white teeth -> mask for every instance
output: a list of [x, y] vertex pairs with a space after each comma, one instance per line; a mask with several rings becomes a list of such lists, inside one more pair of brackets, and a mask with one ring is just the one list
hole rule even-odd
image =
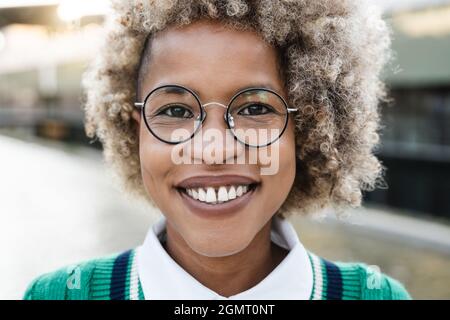
[[238, 186], [236, 190], [236, 194], [238, 197], [242, 196], [243, 192], [243, 190], [242, 186]]
[[206, 193], [203, 188], [199, 188], [198, 191], [199, 200], [205, 202], [206, 200]]
[[229, 191], [228, 194], [228, 199], [231, 200], [236, 198], [236, 192], [234, 186], [231, 186]]
[[202, 202], [206, 202], [210, 204], [215, 204], [222, 203], [238, 198], [247, 193], [249, 189], [249, 185], [233, 185], [229, 187], [228, 192], [226, 186], [221, 186], [216, 189], [212, 187], [186, 189], [186, 193], [193, 199], [198, 200]]
[[218, 191], [218, 201], [224, 202], [229, 200], [228, 193], [226, 189], [226, 187], [220, 187]]
[[211, 203], [217, 202], [216, 201], [216, 193], [214, 189], [215, 188], [209, 187], [207, 189], [206, 198], [206, 202]]

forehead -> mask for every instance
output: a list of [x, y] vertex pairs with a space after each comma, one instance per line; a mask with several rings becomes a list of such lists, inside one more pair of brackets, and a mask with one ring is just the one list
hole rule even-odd
[[266, 84], [276, 90], [283, 91], [282, 82], [279, 75], [276, 49], [267, 43], [256, 33], [250, 30], [243, 31], [234, 29], [218, 22], [204, 21], [198, 21], [187, 26], [181, 27], [170, 27], [153, 38], [151, 45], [149, 61], [142, 86], [147, 91], [164, 84], [179, 84], [187, 86], [198, 92], [201, 96], [212, 95], [229, 95], [240, 88], [255, 85]]

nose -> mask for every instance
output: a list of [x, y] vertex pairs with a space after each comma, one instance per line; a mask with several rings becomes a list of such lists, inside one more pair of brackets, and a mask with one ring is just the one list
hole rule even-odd
[[[227, 120], [227, 111], [223, 112], [223, 116], [225, 123], [229, 122], [231, 128], [233, 129], [234, 127], [234, 120], [232, 116], [230, 114]], [[206, 107], [213, 106], [215, 105], [216, 106], [224, 108], [226, 110], [227, 110], [227, 106], [219, 102], [210, 102], [208, 103], [203, 105], [204, 110], [206, 111]], [[206, 117], [206, 113], [205, 111], [205, 115]]]
[[[193, 138], [194, 148], [194, 152], [193, 156], [197, 162], [208, 164], [216, 164], [237, 163], [232, 161], [243, 155], [245, 148], [242, 144], [236, 142], [232, 133], [228, 130], [227, 121], [227, 106], [219, 102], [210, 102], [203, 105], [205, 113], [205, 118], [200, 131], [198, 133], [197, 139]], [[234, 124], [232, 118], [229, 118], [230, 127], [233, 128]]]

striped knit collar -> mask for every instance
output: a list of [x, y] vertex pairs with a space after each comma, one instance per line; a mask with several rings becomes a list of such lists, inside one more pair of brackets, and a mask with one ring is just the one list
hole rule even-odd
[[[145, 299], [141, 280], [138, 273], [136, 249], [132, 249], [121, 254], [112, 259], [110, 263], [97, 264], [95, 275], [92, 280], [92, 298], [102, 298], [106, 298], [103, 293], [105, 288], [109, 288], [109, 294], [107, 298], [115, 300], [141, 300]], [[359, 299], [361, 295], [360, 272], [357, 267], [351, 267], [342, 263], [329, 261], [314, 254], [308, 251], [307, 253], [312, 267], [313, 283], [311, 293], [309, 298], [312, 300], [353, 299]], [[97, 291], [97, 289], [100, 296], [96, 297]]]
[[316, 255], [310, 252], [308, 252], [313, 268], [314, 279], [313, 290], [311, 296], [311, 300], [354, 300], [361, 299], [363, 283], [361, 277], [361, 271], [358, 264], [339, 262], [332, 262]]
[[[359, 299], [361, 295], [361, 287], [358, 268], [347, 266], [343, 267], [343, 263], [335, 263], [322, 258], [308, 251], [308, 255], [312, 265], [313, 275], [313, 288], [310, 297], [311, 300], [354, 299]], [[97, 265], [96, 275], [93, 280], [93, 298], [96, 298], [96, 290], [103, 292], [105, 287], [109, 287], [109, 293], [107, 297], [103, 295], [97, 297], [108, 298], [112, 300], [145, 300], [144, 294], [137, 270], [137, 259], [136, 250], [132, 249], [121, 254], [111, 261], [113, 266], [105, 265]], [[104, 274], [111, 274], [106, 279]]]
[[136, 251], [134, 250], [129, 250], [117, 256], [114, 262], [111, 275], [110, 288], [110, 300], [143, 300], [144, 296], [141, 284], [138, 276], [137, 269]]

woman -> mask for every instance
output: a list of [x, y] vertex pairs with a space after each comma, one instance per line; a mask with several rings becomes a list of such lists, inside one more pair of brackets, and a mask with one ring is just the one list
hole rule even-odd
[[347, 208], [361, 206], [361, 190], [372, 190], [382, 179], [382, 166], [372, 152], [378, 141], [379, 116], [376, 107], [386, 92], [378, 76], [389, 54], [389, 33], [381, 17], [360, 0], [213, 1], [173, 1], [114, 1], [114, 14], [106, 25], [107, 31], [103, 48], [85, 76], [86, 100], [86, 130], [90, 137], [97, 136], [103, 144], [106, 159], [121, 179], [126, 190], [147, 200], [161, 210], [163, 216], [149, 231], [143, 245], [123, 253], [82, 263], [70, 269], [65, 268], [39, 277], [29, 285], [25, 299], [391, 299], [410, 299], [409, 294], [399, 282], [360, 263], [331, 262], [313, 254], [303, 247], [287, 217], [292, 214], [312, 214], [325, 207], [332, 207], [339, 213]]

